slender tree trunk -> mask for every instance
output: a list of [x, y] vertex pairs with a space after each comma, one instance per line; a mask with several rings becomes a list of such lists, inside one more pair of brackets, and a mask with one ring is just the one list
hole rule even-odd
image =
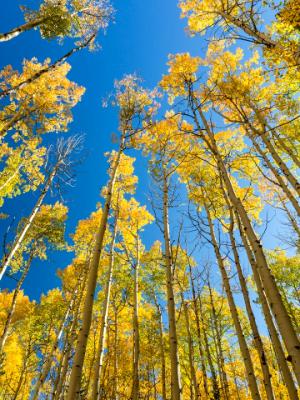
[[[276, 139], [280, 146], [289, 156], [294, 163], [300, 168], [300, 162], [299, 157], [296, 156], [290, 148], [286, 146], [283, 140], [281, 139], [279, 134], [277, 134], [276, 129], [272, 128], [265, 117], [251, 100], [249, 104], [253, 110], [256, 116], [262, 127], [262, 131], [259, 135], [271, 154], [276, 156], [276, 161], [274, 157], [273, 157], [275, 161], [284, 174], [286, 169], [289, 174], [291, 174], [291, 172], [281, 158], [277, 152], [270, 139], [270, 137], [266, 131], [267, 127]], [[297, 181], [292, 174], [292, 179], [295, 183]], [[300, 188], [298, 183], [298, 190]]]
[[[242, 30], [253, 39], [254, 43], [261, 45], [268, 49], [277, 49], [277, 51], [283, 55], [286, 53], [286, 50], [279, 42], [274, 40], [266, 33], [260, 32], [255, 26], [255, 29], [248, 25], [241, 19], [231, 15], [225, 11], [219, 11], [218, 14], [225, 19], [226, 23], [232, 23], [236, 27]], [[295, 61], [296, 67], [299, 63], [299, 49], [295, 50], [292, 50], [293, 57]]]
[[32, 248], [30, 253], [29, 258], [26, 263], [26, 266], [17, 285], [15, 290], [14, 291], [12, 300], [5, 323], [3, 331], [0, 340], [0, 358], [2, 355], [3, 351], [8, 335], [9, 329], [15, 309], [16, 307], [18, 295], [25, 279], [29, 271], [34, 255], [34, 248], [33, 250]]
[[247, 34], [254, 39], [256, 44], [260, 44], [268, 48], [275, 48], [277, 44], [278, 43], [273, 40], [272, 40], [270, 36], [258, 30], [253, 30], [250, 26], [245, 24], [243, 21], [238, 18], [236, 18], [225, 11], [219, 11], [218, 14], [222, 17], [228, 22], [231, 23], [238, 28], [242, 30]]
[[42, 369], [39, 374], [31, 399], [36, 400], [38, 399], [39, 393], [45, 382], [50, 371], [53, 360], [54, 355], [57, 349], [58, 349], [59, 343], [63, 335], [67, 321], [72, 310], [75, 298], [77, 291], [75, 291], [74, 295], [65, 314], [64, 318], [62, 321], [58, 332], [51, 349], [47, 354], [46, 358], [44, 361]]
[[3, 42], [11, 40], [20, 35], [20, 34], [32, 29], [40, 25], [41, 23], [45, 22], [46, 18], [38, 18], [36, 19], [28, 22], [18, 27], [17, 27], [6, 33], [0, 34], [0, 42]]
[[94, 40], [96, 35], [94, 34], [86, 41], [82, 44], [75, 47], [61, 57], [59, 58], [53, 63], [46, 67], [41, 68], [41, 69], [30, 77], [13, 87], [5, 89], [1, 91], [0, 92], [0, 98], [4, 97], [13, 92], [15, 92], [20, 89], [33, 82], [45, 74], [54, 70], [62, 64], [70, 57], [77, 52], [87, 47]]
[[168, 308], [169, 330], [170, 361], [171, 365], [171, 400], [182, 400], [182, 392], [178, 351], [178, 346], [176, 326], [176, 312], [173, 288], [173, 274], [172, 267], [173, 263], [171, 249], [169, 227], [169, 221], [168, 208], [169, 204], [168, 193], [168, 184], [166, 175], [164, 170], [163, 185], [163, 217], [164, 231], [165, 253], [166, 284], [167, 288], [167, 304]]
[[80, 289], [80, 294], [78, 299], [76, 299], [76, 305], [73, 316], [73, 319], [70, 330], [67, 334], [66, 341], [67, 341], [67, 345], [63, 359], [62, 367], [57, 386], [57, 388], [54, 395], [53, 400], [59, 400], [64, 389], [66, 384], [69, 367], [69, 363], [72, 357], [71, 353], [76, 336], [76, 331], [78, 324], [78, 320], [81, 309], [81, 306], [87, 279], [88, 270], [87, 266], [83, 273], [84, 278], [83, 279], [82, 285]]
[[165, 353], [165, 349], [163, 335], [163, 328], [162, 313], [160, 307], [156, 301], [157, 310], [158, 314], [159, 332], [159, 343], [160, 347], [161, 365], [161, 372], [162, 392], [162, 400], [167, 400], [166, 383], [166, 372]]
[[263, 344], [256, 322], [252, 308], [249, 294], [245, 278], [244, 277], [242, 269], [234, 235], [234, 216], [230, 204], [224, 190], [224, 195], [229, 208], [230, 216], [230, 224], [228, 229], [230, 238], [231, 246], [233, 252], [235, 264], [237, 270], [239, 281], [241, 288], [246, 308], [247, 315], [248, 317], [253, 335], [254, 343], [259, 356], [259, 358], [263, 375], [263, 382], [267, 397], [268, 400], [274, 400], [274, 394], [272, 389], [271, 376], [268, 365], [268, 363], [264, 349]]
[[190, 283], [192, 291], [192, 301], [193, 307], [196, 323], [197, 333], [198, 343], [199, 353], [201, 364], [202, 373], [203, 377], [203, 381], [204, 391], [207, 398], [209, 397], [209, 394], [207, 380], [207, 372], [206, 370], [204, 354], [202, 345], [201, 332], [199, 316], [198, 311], [196, 294], [192, 274], [192, 269], [190, 264], [189, 262], [189, 267]]
[[60, 380], [61, 374], [68, 348], [69, 343], [68, 342], [68, 336], [66, 333], [64, 340], [63, 348], [62, 349], [60, 353], [59, 361], [58, 365], [56, 369], [55, 375], [55, 379], [52, 388], [52, 392], [51, 399], [54, 400]]
[[186, 328], [188, 340], [189, 363], [190, 369], [191, 379], [194, 390], [195, 395], [195, 399], [200, 400], [201, 396], [198, 383], [197, 382], [196, 372], [194, 362], [194, 345], [191, 333], [190, 326], [189, 315], [187, 303], [184, 299], [183, 293], [181, 291], [181, 296], [183, 307], [185, 319]]
[[249, 245], [243, 229], [242, 228], [240, 220], [238, 219], [239, 230], [243, 243], [245, 249], [248, 257], [249, 262], [252, 268], [254, 280], [257, 288], [259, 298], [263, 311], [266, 323], [271, 339], [277, 361], [279, 367], [282, 373], [283, 379], [289, 393], [290, 398], [293, 400], [298, 400], [298, 396], [296, 387], [285, 357], [284, 351], [282, 348], [281, 342], [278, 335], [277, 330], [274, 324], [270, 309], [266, 298], [264, 292], [260, 277], [259, 278], [258, 270], [254, 256]]
[[13, 116], [5, 123], [4, 124], [5, 120], [0, 121], [4, 123], [2, 128], [0, 130], [0, 138], [4, 139], [3, 138], [9, 130], [13, 128], [17, 123], [21, 121], [25, 118], [30, 116], [30, 114], [34, 113], [36, 110], [36, 108], [35, 108], [22, 112], [15, 112]]
[[280, 137], [280, 136], [274, 129], [267, 125], [268, 129], [270, 129], [271, 130], [274, 137], [275, 137], [274, 141], [278, 142], [279, 146], [283, 152], [284, 151], [287, 154], [298, 168], [300, 168], [300, 162], [299, 157], [295, 154], [294, 153], [291, 148], [290, 148], [284, 143], [284, 139]]
[[203, 329], [202, 329], [205, 346], [206, 353], [211, 374], [213, 390], [213, 399], [216, 400], [220, 400], [221, 396], [217, 379], [217, 375], [215, 369], [211, 355], [208, 339], [205, 327], [204, 325], [203, 312], [202, 302], [200, 294], [199, 294], [198, 298], [200, 310], [200, 316]]
[[263, 159], [267, 166], [273, 174], [275, 177], [280, 187], [291, 203], [298, 215], [299, 217], [300, 215], [300, 206], [297, 200], [288, 187], [281, 176], [273, 165], [270, 161], [267, 155], [260, 147], [256, 140], [256, 138], [249, 134], [251, 140], [256, 150]]
[[256, 380], [253, 366], [249, 350], [245, 339], [235, 303], [226, 270], [215, 236], [213, 225], [208, 207], [205, 204], [205, 208], [207, 216], [210, 232], [211, 237], [217, 260], [222, 277], [223, 284], [225, 288], [226, 293], [231, 314], [234, 324], [238, 339], [240, 349], [242, 354], [247, 376], [247, 379], [252, 398], [257, 400], [261, 400]]
[[228, 381], [227, 376], [224, 368], [225, 364], [224, 353], [223, 354], [222, 341], [222, 337], [218, 324], [218, 320], [216, 310], [215, 308], [213, 296], [209, 279], [207, 281], [209, 292], [210, 301], [211, 305], [213, 325], [215, 333], [214, 338], [215, 336], [216, 344], [216, 350], [217, 350], [219, 354], [220, 370], [220, 376], [223, 383], [223, 387], [224, 397], [225, 399], [229, 399], [231, 397], [229, 396]]
[[289, 220], [292, 227], [296, 234], [297, 234], [299, 242], [300, 244], [300, 228], [295, 218], [292, 214], [287, 205], [285, 204], [285, 200], [279, 196], [278, 196], [282, 205], [282, 206], [284, 210], [287, 215], [288, 219]]
[[113, 385], [113, 400], [117, 400], [118, 398], [118, 316], [117, 309], [115, 306], [114, 313], [115, 325], [114, 344], [114, 366]]
[[233, 206], [234, 210], [240, 217], [244, 230], [254, 254], [263, 286], [265, 292], [273, 314], [283, 339], [288, 352], [288, 358], [292, 365], [299, 384], [300, 382], [300, 343], [288, 313], [285, 307], [274, 278], [269, 268], [261, 243], [254, 230], [249, 217], [241, 201], [236, 195], [223, 160], [218, 150], [213, 133], [201, 109], [198, 107], [197, 109], [209, 138], [203, 136], [201, 129], [199, 132], [216, 159], [219, 171], [227, 190], [230, 201]]
[[91, 324], [92, 316], [92, 312], [94, 301], [94, 296], [96, 285], [100, 258], [102, 251], [105, 232], [110, 209], [113, 190], [119, 164], [124, 145], [125, 134], [122, 134], [120, 145], [114, 165], [108, 187], [107, 195], [99, 228], [95, 238], [95, 243], [89, 271], [86, 294], [83, 313], [83, 317], [81, 329], [79, 333], [70, 380], [67, 396], [66, 400], [76, 400], [80, 392], [81, 379], [83, 364], [85, 356], [87, 342]]
[[105, 294], [102, 311], [101, 325], [99, 338], [97, 351], [96, 353], [94, 367], [94, 378], [92, 387], [91, 400], [97, 400], [101, 391], [100, 385], [99, 385], [103, 364], [104, 346], [106, 338], [107, 328], [108, 315], [110, 299], [110, 295], [113, 275], [114, 259], [114, 250], [117, 231], [117, 217], [116, 215], [113, 231], [109, 252], [109, 264], [108, 273], [105, 291]]
[[139, 302], [138, 298], [139, 288], [139, 275], [140, 259], [139, 240], [138, 235], [136, 239], [137, 245], [137, 252], [136, 263], [134, 267], [134, 289], [133, 293], [134, 297], [133, 314], [133, 342], [134, 346], [133, 351], [133, 368], [132, 385], [132, 389], [131, 400], [138, 400], [139, 396], [139, 369], [140, 347], [139, 322]]
[[20, 247], [25, 236], [27, 232], [30, 228], [50, 188], [54, 178], [57, 172], [58, 166], [57, 164], [49, 176], [43, 189], [29, 217], [23, 227], [21, 231], [16, 238], [11, 248], [9, 254], [5, 258], [2, 267], [0, 275], [0, 280], [2, 279], [14, 256]]

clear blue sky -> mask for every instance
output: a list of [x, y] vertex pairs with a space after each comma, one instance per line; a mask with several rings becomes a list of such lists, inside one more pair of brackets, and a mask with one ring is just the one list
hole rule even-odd
[[[85, 146], [90, 155], [79, 169], [76, 186], [69, 189], [66, 195], [67, 203], [70, 209], [67, 230], [68, 234], [74, 231], [78, 220], [88, 217], [99, 200], [100, 187], [105, 184], [107, 165], [103, 153], [112, 148], [111, 135], [117, 128], [117, 110], [109, 108], [102, 109], [100, 100], [113, 91], [114, 80], [120, 78], [127, 73], [136, 73], [142, 77], [146, 86], [154, 87], [167, 69], [166, 65], [168, 54], [188, 51], [193, 55], [203, 55], [207, 42], [203, 39], [189, 37], [185, 32], [185, 21], [179, 18], [180, 13], [176, 0], [115, 0], [113, 4], [116, 10], [115, 23], [109, 27], [107, 34], [98, 38], [103, 49], [92, 53], [85, 51], [78, 53], [69, 60], [72, 66], [70, 78], [87, 89], [82, 101], [73, 111], [74, 121], [70, 127], [70, 134], [84, 133], [86, 135]], [[62, 46], [55, 41], [42, 40], [38, 31], [30, 31], [9, 42], [1, 44], [1, 67], [10, 63], [15, 69], [20, 69], [22, 60], [37, 57], [40, 62], [49, 57], [55, 60], [73, 45], [68, 41]], [[37, 300], [41, 294], [58, 285], [59, 281], [55, 275], [56, 268], [64, 268], [72, 259], [72, 254], [51, 253], [48, 262], [35, 261], [24, 285], [25, 293]], [[23, 4], [36, 8], [39, 2], [30, 0], [18, 1], [0, 0], [2, 14], [0, 29], [3, 32], [22, 23], [23, 19], [19, 6]], [[2, 211], [16, 217], [17, 221], [30, 212], [37, 195], [30, 194], [6, 201]], [[146, 161], [139, 156], [135, 164], [139, 179], [137, 199], [145, 204], [149, 181], [146, 172]], [[157, 239], [157, 229], [153, 226], [145, 232], [144, 239], [147, 246]], [[14, 281], [5, 277], [1, 287], [14, 288]], [[0, 241], [7, 226], [8, 221], [0, 221]], [[55, 135], [49, 136], [49, 140], [55, 141]]]

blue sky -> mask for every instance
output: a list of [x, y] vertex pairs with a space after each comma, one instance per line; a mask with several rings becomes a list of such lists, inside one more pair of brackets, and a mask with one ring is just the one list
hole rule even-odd
[[[86, 88], [86, 92], [81, 103], [73, 110], [74, 120], [70, 127], [70, 134], [85, 134], [85, 145], [88, 155], [83, 165], [79, 167], [76, 186], [69, 189], [65, 196], [70, 210], [67, 225], [68, 234], [74, 231], [78, 220], [88, 217], [100, 199], [99, 194], [101, 186], [106, 183], [106, 172], [107, 166], [104, 152], [112, 149], [111, 134], [116, 131], [118, 121], [116, 108], [101, 108], [101, 100], [112, 92], [114, 81], [127, 73], [135, 73], [144, 79], [144, 85], [151, 88], [155, 86], [167, 69], [166, 65], [168, 54], [188, 51], [193, 55], [203, 55], [207, 44], [204, 38], [190, 38], [185, 31], [185, 21], [179, 18], [180, 11], [175, 0], [153, 0], [149, 1], [135, 0], [115, 0], [113, 4], [116, 10], [115, 23], [110, 26], [105, 36], [100, 35], [98, 40], [103, 48], [96, 52], [83, 51], [73, 56], [69, 61], [73, 67], [68, 77]], [[9, 42], [1, 44], [1, 67], [10, 63], [16, 69], [20, 69], [22, 60], [37, 57], [40, 62], [49, 57], [54, 60], [66, 52], [72, 45], [68, 40], [61, 46], [55, 41], [42, 40], [38, 31], [30, 31]], [[25, 292], [33, 299], [38, 299], [41, 294], [58, 285], [59, 281], [54, 272], [59, 268], [64, 268], [72, 260], [72, 254], [51, 253], [47, 262], [35, 261], [24, 285]], [[38, 1], [23, 0], [24, 2], [0, 0], [2, 14], [0, 30], [4, 32], [15, 26], [23, 23], [22, 12], [18, 9], [22, 3], [37, 9]], [[28, 214], [36, 200], [37, 194], [31, 193], [12, 200], [7, 200], [2, 211], [16, 217], [17, 221]], [[139, 156], [135, 164], [139, 179], [137, 198], [141, 203], [147, 202], [149, 179], [146, 173], [147, 161]], [[144, 234], [145, 245], [150, 246], [157, 237], [158, 231], [153, 224]], [[4, 277], [1, 287], [13, 288], [16, 282]], [[0, 237], [1, 239], [9, 221], [0, 221]], [[175, 214], [172, 223], [174, 228], [177, 224]], [[49, 140], [55, 141], [55, 135], [49, 136]], [[272, 237], [268, 236], [267, 242], [272, 243]], [[48, 199], [51, 203], [55, 199]], [[209, 254], [208, 250], [205, 260]]]

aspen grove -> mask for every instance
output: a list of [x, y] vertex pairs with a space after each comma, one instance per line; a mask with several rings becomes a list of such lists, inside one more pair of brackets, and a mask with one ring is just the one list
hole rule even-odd
[[[300, 400], [300, 138], [300, 0], [180, 0], [175, 6], [185, 25], [186, 42], [200, 43], [199, 51], [167, 52], [160, 77], [155, 74], [156, 85], [147, 85], [138, 66], [139, 74], [125, 70], [111, 82], [112, 91], [95, 99], [75, 76], [88, 75], [87, 57], [91, 61], [106, 51], [111, 24], [118, 25], [118, 2], [111, 4], [109, 0], [38, 0], [34, 8], [22, 6], [15, 25], [5, 29], [0, 25], [0, 45], [8, 48], [18, 41], [34, 37], [42, 43], [44, 58], [20, 59], [19, 69], [8, 59], [0, 73], [0, 252], [0, 400], [273, 400]], [[84, 192], [77, 179], [82, 173], [92, 177], [100, 165], [84, 166], [90, 154], [88, 132], [78, 133], [72, 128], [81, 102], [100, 102], [104, 97], [103, 106], [107, 110], [93, 128], [102, 133], [110, 114], [115, 120], [115, 129], [97, 157], [105, 159], [106, 170], [102, 170], [92, 211], [74, 205], [71, 200], [77, 188]], [[53, 267], [53, 278], [43, 278], [37, 283], [36, 274], [43, 275], [44, 265]], [[35, 297], [31, 291], [37, 284], [41, 295]], [[168, 26], [155, 26], [162, 31]]]

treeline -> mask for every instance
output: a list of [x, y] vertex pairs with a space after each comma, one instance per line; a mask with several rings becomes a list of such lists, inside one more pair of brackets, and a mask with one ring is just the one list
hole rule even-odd
[[[169, 56], [168, 70], [154, 90], [146, 89], [136, 75], [127, 75], [117, 82], [109, 106], [118, 108], [119, 134], [116, 149], [106, 154], [109, 166], [107, 184], [101, 190], [102, 201], [88, 219], [79, 221], [70, 245], [65, 236], [68, 208], [59, 201], [47, 205], [48, 193], [56, 189], [57, 197], [64, 186], [73, 183], [82, 145], [81, 136], [68, 136], [47, 148], [42, 141], [46, 134], [68, 131], [72, 109], [83, 95], [85, 89], [66, 78], [70, 67], [66, 61], [74, 52], [94, 46], [98, 31], [106, 28], [112, 16], [113, 9], [105, 0], [45, 0], [37, 11], [24, 10], [26, 23], [0, 36], [0, 41], [8, 41], [30, 29], [38, 29], [44, 38], [74, 37], [74, 48], [55, 62], [26, 60], [20, 73], [7, 66], [1, 73], [1, 96], [3, 103], [0, 113], [1, 149], [0, 193], [2, 204], [26, 192], [37, 192], [30, 215], [16, 214], [19, 220], [15, 235], [7, 244], [5, 236], [1, 272], [15, 279], [15, 290], [0, 293], [0, 397], [4, 399], [112, 399], [172, 399], [258, 400], [299, 399], [300, 371], [299, 317], [300, 297], [299, 248], [300, 239], [299, 168], [299, 90], [300, 74], [299, 1], [280, 2], [207, 0], [181, 0], [180, 7], [191, 35], [204, 35], [208, 42], [206, 56], [196, 58], [185, 52]], [[50, 251], [74, 251], [73, 263], [58, 272], [62, 285], [43, 295], [39, 302], [31, 301], [21, 288], [34, 259], [46, 259]], [[151, 180], [150, 210], [136, 200], [137, 179], [131, 149], [148, 159], [148, 175]], [[275, 213], [281, 247], [269, 250], [264, 247], [261, 236], [269, 212]], [[157, 224], [158, 232], [150, 249], [143, 242], [143, 232], [151, 222]], [[208, 249], [209, 259], [204, 257], [203, 248]], [[272, 22], [263, 25], [264, 15]], [[187, 193], [183, 203], [177, 199]]]

